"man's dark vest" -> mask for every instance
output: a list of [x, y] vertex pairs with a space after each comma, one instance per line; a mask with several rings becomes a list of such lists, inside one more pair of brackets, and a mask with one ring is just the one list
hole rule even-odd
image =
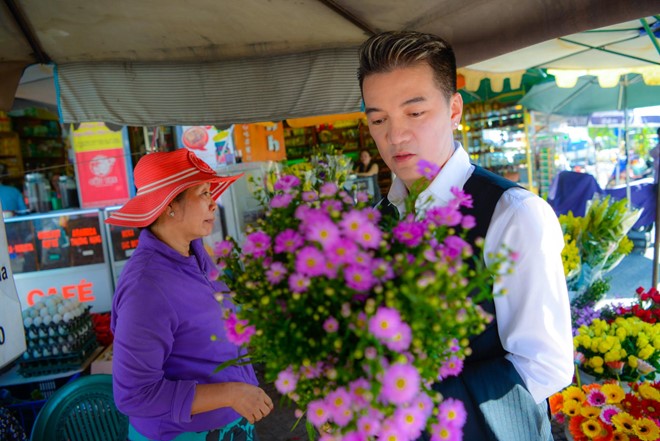
[[[549, 421], [544, 411], [545, 405], [538, 406], [525, 387], [521, 378], [511, 363], [505, 358], [506, 352], [503, 348], [499, 337], [494, 302], [491, 300], [481, 303], [482, 308], [495, 315], [495, 319], [490, 323], [485, 331], [471, 339], [472, 355], [465, 360], [462, 374], [458, 377], [450, 377], [432, 387], [446, 397], [459, 398], [464, 404], [469, 417], [463, 429], [463, 441], [521, 441], [552, 440]], [[503, 192], [518, 185], [480, 167], [476, 166], [472, 175], [462, 189], [473, 197], [473, 208], [463, 208], [462, 213], [475, 216], [476, 226], [468, 232], [467, 239], [473, 246], [477, 237], [485, 238], [489, 226], [496, 206]], [[386, 199], [380, 205], [384, 216], [396, 209]], [[425, 432], [419, 441], [429, 441], [429, 435]]]

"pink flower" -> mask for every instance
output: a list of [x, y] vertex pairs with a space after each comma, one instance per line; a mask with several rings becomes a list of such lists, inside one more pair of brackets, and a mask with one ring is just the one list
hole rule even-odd
[[234, 312], [231, 312], [225, 321], [225, 328], [228, 341], [238, 346], [248, 343], [251, 337], [256, 331], [255, 326], [248, 326], [248, 320], [239, 320]]
[[290, 366], [285, 370], [279, 372], [277, 378], [275, 382], [275, 386], [279, 393], [284, 395], [294, 391], [297, 385], [297, 379]]
[[421, 413], [426, 418], [430, 417], [433, 411], [433, 401], [426, 393], [422, 392], [416, 397], [411, 405], [411, 407], [418, 409]]
[[326, 250], [335, 244], [339, 240], [340, 236], [339, 230], [333, 222], [329, 221], [322, 221], [309, 226], [306, 235], [307, 239], [313, 241], [320, 243], [325, 250]]
[[[605, 423], [611, 426], [612, 424], [612, 417], [617, 414], [621, 411], [617, 406], [611, 405], [606, 405], [601, 408], [599, 419]], [[564, 414], [559, 414], [562, 415]]]
[[386, 426], [384, 425], [381, 429], [379, 433], [377, 439], [385, 441], [407, 441], [410, 439], [403, 434], [400, 429], [391, 424]]
[[302, 193], [302, 197], [303, 201], [307, 202], [311, 202], [317, 200], [318, 196], [316, 192], [312, 191], [306, 191]]
[[368, 436], [375, 436], [381, 428], [380, 420], [377, 416], [371, 415], [367, 415], [359, 417], [357, 423], [358, 430]]
[[426, 213], [426, 219], [434, 224], [438, 226], [455, 226], [461, 223], [462, 215], [458, 209], [454, 207], [448, 206], [439, 206], [429, 209]]
[[265, 232], [261, 231], [257, 231], [246, 236], [243, 252], [246, 255], [251, 255], [257, 258], [260, 258], [265, 256], [268, 249], [269, 249], [271, 242], [270, 237]]
[[461, 428], [445, 424], [445, 423], [440, 422], [431, 426], [431, 434], [430, 441], [462, 441], [463, 437]]
[[392, 351], [401, 352], [408, 350], [412, 339], [412, 335], [410, 327], [405, 323], [401, 322], [393, 336], [389, 339], [385, 341], [386, 346]]
[[352, 262], [358, 250], [357, 245], [352, 241], [345, 239], [341, 238], [334, 242], [327, 250], [331, 260], [336, 261], [341, 264], [346, 264]]
[[322, 252], [314, 246], [306, 246], [299, 250], [295, 262], [296, 271], [303, 275], [314, 277], [313, 276], [323, 275], [325, 269], [325, 258]]
[[473, 200], [471, 195], [465, 192], [461, 189], [453, 185], [450, 190], [454, 197], [453, 203], [463, 207], [469, 208], [473, 208]]
[[328, 406], [323, 400], [317, 400], [309, 403], [307, 411], [307, 418], [314, 426], [318, 428], [327, 422], [329, 417]]
[[287, 252], [292, 253], [300, 247], [303, 243], [303, 238], [300, 234], [295, 231], [291, 229], [286, 229], [277, 235], [275, 239], [275, 244], [274, 249], [275, 253], [280, 253]]
[[459, 400], [452, 398], [446, 398], [439, 406], [439, 411], [438, 418], [441, 424], [454, 427], [461, 428], [463, 427], [467, 419], [467, 415], [463, 403]]
[[395, 309], [384, 307], [379, 307], [374, 315], [369, 320], [369, 331], [377, 338], [381, 340], [386, 340], [394, 337], [402, 323], [400, 313]]
[[474, 216], [469, 215], [465, 215], [462, 220], [461, 224], [462, 228], [467, 229], [472, 229], [476, 225], [476, 221], [474, 217]]
[[283, 193], [285, 194], [280, 194], [276, 195], [272, 198], [270, 202], [270, 206], [273, 208], [284, 208], [288, 206], [291, 202], [293, 199], [293, 195], [289, 193]]
[[439, 379], [444, 379], [453, 376], [458, 376], [461, 372], [463, 368], [463, 360], [456, 356], [451, 356], [440, 368]]
[[335, 333], [338, 329], [338, 324], [337, 320], [333, 317], [328, 317], [323, 324], [323, 326], [324, 330], [328, 333]]
[[288, 280], [289, 284], [289, 288], [295, 293], [301, 293], [306, 291], [310, 284], [310, 280], [302, 274], [295, 273], [290, 275]]
[[593, 389], [589, 391], [586, 397], [586, 401], [592, 406], [598, 407], [603, 406], [606, 402], [607, 398], [605, 394], [599, 390]]
[[410, 247], [418, 246], [422, 241], [425, 228], [422, 223], [413, 221], [402, 221], [394, 227], [392, 231], [394, 238], [401, 243]]
[[422, 431], [426, 424], [427, 417], [418, 409], [412, 406], [410, 407], [401, 407], [396, 410], [393, 416], [397, 426], [404, 434], [408, 436], [408, 439], [416, 439], [420, 436]]
[[354, 381], [349, 384], [349, 388], [351, 396], [351, 400], [355, 405], [362, 406], [366, 406], [370, 400], [370, 385], [367, 379], [361, 378]]
[[300, 180], [294, 175], [284, 175], [275, 182], [274, 187], [275, 190], [281, 190], [286, 192], [300, 185]]
[[424, 177], [430, 181], [433, 181], [439, 172], [440, 170], [440, 166], [429, 161], [423, 160], [425, 159], [420, 159], [417, 164], [417, 171]]
[[337, 185], [331, 182], [327, 182], [323, 184], [322, 185], [319, 191], [321, 196], [328, 197], [335, 195], [337, 193], [338, 189]]
[[419, 394], [421, 381], [420, 374], [414, 366], [407, 364], [396, 363], [387, 368], [383, 374], [381, 396], [385, 401], [396, 405], [401, 405], [409, 403]]
[[370, 223], [365, 223], [359, 227], [355, 234], [356, 234], [355, 240], [366, 249], [377, 249], [379, 245], [382, 235], [381, 231], [374, 225]]
[[233, 243], [231, 241], [225, 240], [220, 242], [216, 242], [214, 246], [214, 255], [221, 258], [226, 257], [230, 255], [234, 247]]
[[357, 240], [359, 235], [359, 231], [361, 226], [369, 222], [367, 216], [362, 212], [358, 210], [352, 210], [345, 214], [339, 224], [343, 232], [346, 237], [353, 240]]
[[269, 268], [266, 272], [266, 277], [269, 283], [275, 285], [282, 281], [286, 275], [287, 271], [285, 266], [280, 262], [274, 262]]
[[373, 287], [375, 280], [368, 268], [360, 265], [349, 265], [344, 270], [344, 277], [347, 285], [351, 288], [362, 293], [368, 291]]
[[362, 210], [362, 212], [367, 218], [370, 222], [377, 225], [381, 218], [381, 214], [379, 210], [376, 208], [371, 207], [367, 207]]

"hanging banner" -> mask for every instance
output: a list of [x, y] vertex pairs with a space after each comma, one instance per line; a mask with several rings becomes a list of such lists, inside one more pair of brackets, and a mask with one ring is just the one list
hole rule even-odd
[[234, 134], [234, 140], [237, 153], [242, 159], [243, 162], [269, 161], [281, 161], [286, 159], [286, 155], [284, 141], [284, 131], [281, 123], [255, 123], [253, 124], [245, 124], [235, 125]]
[[4, 367], [22, 354], [26, 349], [26, 343], [24, 331], [21, 307], [18, 297], [11, 267], [6, 234], [4, 220], [0, 218], [0, 305], [3, 305], [0, 309], [0, 368]]
[[96, 208], [123, 204], [129, 200], [133, 192], [132, 185], [128, 168], [131, 164], [127, 130], [124, 126], [116, 131], [109, 129], [103, 122], [94, 122], [92, 123], [83, 123], [72, 131], [72, 144], [75, 155], [75, 165], [78, 184], [80, 204], [81, 208]]
[[211, 168], [215, 169], [219, 166], [214, 138], [218, 134], [218, 130], [213, 126], [178, 126], [176, 131], [177, 135], [177, 144], [179, 148], [183, 147], [193, 152], [200, 159], [207, 163]]

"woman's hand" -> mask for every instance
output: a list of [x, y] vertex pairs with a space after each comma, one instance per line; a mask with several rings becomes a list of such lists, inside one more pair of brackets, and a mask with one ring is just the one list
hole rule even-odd
[[224, 407], [230, 407], [242, 416], [246, 418], [252, 424], [260, 420], [270, 413], [273, 408], [273, 403], [270, 397], [259, 387], [247, 383], [235, 382], [226, 382], [228, 383], [199, 384], [196, 386], [195, 395], [192, 405], [192, 415], [213, 410]]
[[270, 397], [259, 387], [244, 383], [233, 383], [236, 389], [234, 402], [231, 406], [235, 411], [244, 417], [252, 424], [259, 421], [270, 413], [274, 406]]

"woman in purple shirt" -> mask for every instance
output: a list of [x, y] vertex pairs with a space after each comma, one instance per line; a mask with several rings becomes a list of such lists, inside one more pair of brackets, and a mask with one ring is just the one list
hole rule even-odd
[[233, 366], [214, 372], [219, 365], [242, 354], [241, 349], [226, 340], [223, 315], [234, 308], [229, 296], [218, 294], [227, 291], [227, 287], [214, 279], [215, 267], [200, 239], [212, 232], [217, 197], [239, 176], [221, 177], [190, 151], [183, 149], [173, 152], [148, 154], [139, 161], [134, 171], [137, 195], [106, 221], [114, 225], [144, 228], [140, 234], [138, 246], [122, 271], [113, 301], [111, 327], [114, 334], [113, 359], [113, 383], [115, 400], [119, 410], [130, 417], [129, 441], [158, 440], [250, 441], [256, 439], [253, 423], [267, 415], [273, 408], [273, 402], [258, 385], [252, 366]]

